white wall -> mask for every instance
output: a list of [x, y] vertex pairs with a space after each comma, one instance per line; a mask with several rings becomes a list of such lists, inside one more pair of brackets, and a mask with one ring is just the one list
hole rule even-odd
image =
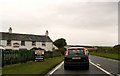
[[[0, 45], [1, 45], [6, 48], [8, 48], [6, 47], [7, 41], [5, 40], [0, 40]], [[11, 47], [7, 47], [9, 48], [11, 48]]]
[[45, 49], [47, 52], [48, 50], [52, 51], [53, 46], [52, 42], [46, 42], [46, 46], [42, 46], [42, 42], [36, 42], [36, 46], [32, 46], [32, 42], [28, 41], [27, 42], [26, 40], [25, 45], [27, 48], [29, 50], [34, 47]]
[[[46, 44], [46, 46], [42, 46], [42, 42], [36, 42], [36, 46], [32, 46], [32, 42], [30, 41], [25, 41], [25, 46], [21, 46], [21, 41], [11, 41], [11, 46], [7, 46], [7, 40], [2, 40], [0, 41], [1, 45], [5, 46], [6, 49], [16, 49], [17, 50], [21, 48], [25, 48], [29, 50], [34, 47], [38, 47], [37, 48], [39, 47], [45, 49], [46, 51], [50, 50], [48, 51], [52, 51], [53, 45], [53, 43], [51, 42], [45, 42]], [[17, 48], [13, 47], [13, 43], [19, 43], [19, 47]]]
[[25, 46], [29, 51], [32, 47], [32, 42], [30, 41], [25, 41]]
[[5, 40], [0, 40], [0, 45], [6, 45], [7, 41]]
[[36, 42], [36, 46], [38, 47], [43, 45], [42, 44], [41, 42]]
[[45, 49], [47, 51], [52, 51], [53, 46], [52, 42], [46, 42], [46, 46], [42, 46], [41, 48]]

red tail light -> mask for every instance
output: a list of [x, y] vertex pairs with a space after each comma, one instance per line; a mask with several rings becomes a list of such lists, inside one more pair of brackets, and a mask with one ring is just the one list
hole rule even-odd
[[86, 50], [88, 49], [84, 48], [84, 52], [87, 57], [88, 55]]
[[68, 55], [68, 49], [65, 54], [65, 57], [69, 56]]
[[65, 55], [66, 58], [68, 55]]
[[86, 62], [89, 62], [89, 59], [87, 58]]

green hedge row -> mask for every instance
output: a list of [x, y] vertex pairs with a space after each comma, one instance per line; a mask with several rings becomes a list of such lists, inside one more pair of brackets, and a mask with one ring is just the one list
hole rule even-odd
[[46, 58], [50, 58], [60, 56], [62, 56], [61, 52], [57, 51], [45, 51], [44, 57]]
[[[31, 60], [35, 61], [34, 58], [35, 60], [35, 55], [34, 50], [23, 50], [25, 49], [21, 50], [15, 50], [7, 49], [3, 51], [2, 52], [2, 66], [7, 65], [19, 63], [26, 63], [27, 61], [31, 61]], [[57, 51], [45, 51], [44, 58], [50, 58], [58, 56], [59, 56], [63, 55], [59, 52]]]
[[20, 63], [24, 63], [31, 60], [34, 60], [34, 51], [30, 50], [6, 50], [2, 52], [2, 57], [3, 55], [2, 60], [2, 62], [3, 66], [6, 65]]

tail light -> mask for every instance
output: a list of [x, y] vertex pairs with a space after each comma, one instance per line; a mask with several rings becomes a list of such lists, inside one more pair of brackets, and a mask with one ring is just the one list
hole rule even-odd
[[65, 57], [69, 56], [68, 55], [68, 49], [65, 54]]
[[87, 57], [86, 62], [89, 62], [89, 59]]
[[88, 54], [86, 50], [88, 49], [84, 48], [84, 52], [87, 57], [88, 55]]

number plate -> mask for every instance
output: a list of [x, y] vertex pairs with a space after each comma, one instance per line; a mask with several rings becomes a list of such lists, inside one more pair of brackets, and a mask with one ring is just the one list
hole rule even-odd
[[81, 57], [74, 57], [71, 59], [81, 59]]

